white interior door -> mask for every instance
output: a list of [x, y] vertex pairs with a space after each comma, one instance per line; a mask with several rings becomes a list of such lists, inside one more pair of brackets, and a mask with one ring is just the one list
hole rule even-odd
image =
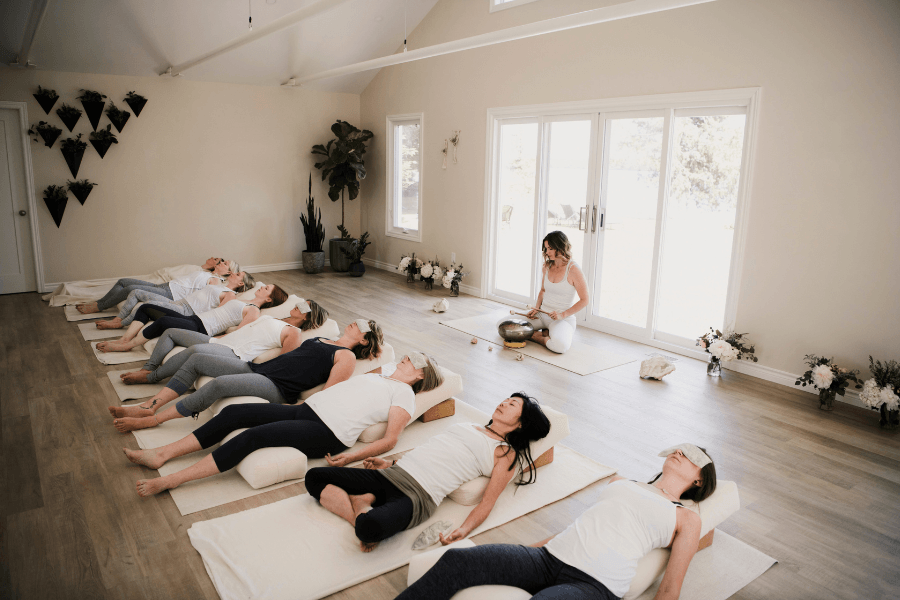
[[34, 266], [34, 261], [29, 213], [30, 209], [26, 189], [26, 173], [24, 151], [25, 134], [18, 111], [6, 108], [0, 108], [0, 293], [5, 294], [33, 291], [37, 290]]

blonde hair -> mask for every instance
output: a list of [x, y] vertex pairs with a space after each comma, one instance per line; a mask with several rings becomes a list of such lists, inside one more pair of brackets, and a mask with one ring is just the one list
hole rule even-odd
[[437, 388], [443, 383], [443, 378], [438, 365], [435, 359], [429, 355], [423, 353], [428, 363], [423, 369], [423, 379], [416, 381], [412, 386], [413, 391], [417, 394], [423, 392], [427, 392]]
[[[242, 289], [237, 290], [241, 292], [251, 289], [255, 286], [255, 280], [251, 274], [245, 272], [242, 278]], [[235, 271], [235, 273], [239, 273], [241, 271]]]
[[367, 359], [371, 360], [380, 355], [383, 343], [384, 343], [382, 330], [378, 324], [372, 320], [368, 320], [370, 331], [364, 334], [364, 339], [368, 341], [368, 344], [358, 344], [351, 349], [354, 353], [357, 359]]
[[307, 300], [310, 310], [305, 321], [301, 324], [300, 329], [304, 331], [316, 329], [324, 325], [329, 316], [328, 311], [312, 300]]

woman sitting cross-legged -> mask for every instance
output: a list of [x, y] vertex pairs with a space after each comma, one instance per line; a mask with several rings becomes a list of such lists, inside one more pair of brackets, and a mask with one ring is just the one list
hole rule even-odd
[[[140, 496], [148, 496], [193, 480], [207, 477], [233, 468], [252, 452], [265, 447], [294, 447], [310, 458], [326, 458], [330, 464], [342, 465], [388, 451], [395, 446], [398, 438], [415, 410], [415, 393], [428, 391], [441, 385], [441, 376], [434, 359], [414, 352], [411, 358], [406, 356], [391, 376], [367, 374], [338, 383], [310, 397], [305, 403], [294, 406], [256, 404], [230, 405], [214, 418], [183, 439], [161, 448], [135, 451], [123, 449], [131, 462], [158, 469], [170, 459], [216, 445], [235, 429], [250, 428], [220, 446], [193, 466], [163, 477], [137, 481], [137, 490]], [[387, 420], [387, 430], [382, 438], [354, 452], [343, 452], [352, 446], [365, 428]]]
[[449, 599], [462, 589], [484, 585], [501, 585], [519, 587], [541, 600], [611, 600], [622, 597], [629, 589], [640, 559], [655, 548], [671, 548], [671, 554], [655, 600], [677, 600], [689, 564], [697, 550], [701, 528], [700, 516], [680, 504], [679, 498], [699, 502], [710, 496], [716, 488], [715, 466], [705, 450], [691, 444], [681, 444], [659, 454], [667, 456], [660, 474], [647, 484], [615, 477], [601, 493], [598, 500], [561, 533], [532, 547], [502, 544], [488, 544], [473, 548], [448, 550], [428, 572], [398, 596], [397, 600], [427, 599], [434, 600]]
[[419, 525], [431, 516], [445, 497], [461, 485], [479, 476], [490, 476], [490, 481], [482, 499], [459, 528], [440, 538], [442, 543], [447, 544], [464, 538], [487, 518], [500, 494], [518, 472], [529, 471], [529, 481], [519, 480], [519, 486], [535, 481], [530, 444], [546, 436], [550, 429], [550, 423], [537, 402], [520, 391], [502, 402], [495, 410], [489, 424], [458, 423], [449, 427], [446, 432], [433, 437], [425, 444], [410, 451], [396, 462], [373, 457], [365, 460], [365, 470], [328, 467], [309, 469], [305, 483], [308, 492], [328, 510], [348, 521], [354, 528], [364, 553], [373, 550], [379, 542], [399, 532]]
[[240, 272], [240, 266], [235, 262], [219, 258], [211, 257], [202, 265], [201, 270], [165, 283], [157, 284], [141, 280], [130, 278], [119, 279], [109, 292], [98, 301], [76, 305], [77, 310], [85, 315], [107, 310], [125, 300], [130, 292], [139, 289], [158, 295], [171, 300], [178, 300], [208, 285], [222, 282], [230, 272]]
[[[164, 389], [141, 405], [129, 407], [109, 407], [115, 428], [121, 432], [153, 427], [172, 419], [192, 416], [205, 410], [219, 399], [237, 396], [255, 396], [277, 404], [295, 404], [302, 392], [324, 383], [325, 389], [352, 377], [357, 359], [374, 359], [380, 354], [383, 341], [382, 331], [375, 322], [358, 319], [346, 327], [342, 337], [335, 341], [317, 337], [306, 340], [299, 347], [262, 364], [247, 363], [239, 358], [197, 353], [190, 357], [172, 377]], [[164, 405], [184, 394], [198, 378], [205, 375], [215, 378], [195, 392], [178, 401], [175, 407], [158, 412]]]
[[[159, 307], [152, 304], [145, 304], [139, 308], [135, 317], [136, 330], [133, 338], [97, 343], [97, 349], [102, 352], [124, 352], [158, 337], [168, 330], [185, 330], [209, 337], [223, 333], [232, 326], [243, 327], [259, 318], [261, 308], [270, 308], [279, 306], [287, 300], [288, 294], [277, 285], [260, 286], [256, 291], [253, 299], [249, 302], [238, 301], [233, 294], [227, 292], [222, 295], [223, 301], [219, 306], [197, 314], [186, 316], [162, 313]], [[142, 325], [151, 318], [155, 318], [154, 323], [142, 330]], [[204, 293], [204, 289], [197, 293]]]
[[[244, 361], [250, 362], [271, 349], [282, 348], [281, 355], [296, 349], [302, 342], [301, 331], [310, 331], [322, 327], [328, 318], [328, 311], [314, 301], [301, 299], [295, 307], [291, 309], [289, 318], [279, 319], [264, 315], [232, 332], [220, 337], [214, 337], [195, 331], [184, 329], [169, 329], [161, 335], [150, 357], [141, 370], [122, 374], [120, 377], [126, 385], [155, 383], [174, 375], [194, 353], [214, 354], [231, 358], [236, 357]], [[176, 346], [188, 348], [163, 363], [164, 359]]]

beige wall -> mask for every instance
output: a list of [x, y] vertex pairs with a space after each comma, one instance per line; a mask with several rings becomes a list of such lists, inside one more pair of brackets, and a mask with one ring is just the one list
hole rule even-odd
[[[760, 365], [791, 373], [802, 372], [804, 353], [832, 355], [844, 365], [863, 368], [868, 354], [900, 360], [900, 195], [900, 4], [894, 0], [843, 2], [835, 0], [722, 0], [712, 3], [488, 47], [384, 69], [361, 95], [361, 124], [375, 133], [361, 221], [374, 237], [373, 259], [395, 264], [405, 250], [448, 259], [452, 251], [472, 270], [467, 284], [479, 286], [483, 247], [486, 111], [492, 107], [761, 86], [762, 94], [748, 233], [736, 326], [758, 343]], [[424, 208], [423, 243], [412, 243], [384, 236], [384, 139], [386, 114], [425, 113]], [[490, 15], [485, 0], [441, 0], [410, 37], [411, 49], [604, 5], [612, 2], [545, 0]], [[441, 146], [454, 129], [462, 129], [458, 164], [441, 170]]]
[[[83, 206], [71, 195], [59, 230], [40, 198], [45, 187], [72, 179], [57, 141], [52, 148], [31, 142], [45, 283], [141, 274], [169, 265], [200, 262], [210, 255], [224, 255], [245, 265], [267, 265], [300, 261], [300, 253], [306, 249], [299, 216], [305, 205], [309, 174], [313, 169], [312, 145], [331, 139], [330, 125], [338, 118], [358, 122], [359, 99], [358, 95], [199, 82], [157, 77], [140, 78], [37, 71], [18, 72], [3, 67], [0, 71], [0, 101], [27, 101], [30, 124], [44, 119], [63, 129], [63, 138], [70, 135], [54, 112], [47, 116], [31, 95], [39, 85], [57, 90], [61, 97], [53, 111], [64, 101], [81, 109], [76, 97], [80, 88], [97, 90], [113, 99], [121, 109], [132, 111], [122, 100], [131, 89], [149, 99], [139, 118], [132, 116], [103, 160], [89, 144], [77, 177], [98, 183]], [[315, 170], [313, 193], [322, 209], [327, 238], [338, 234], [336, 226], [340, 221], [340, 204], [329, 201], [326, 187]], [[352, 232], [358, 230], [359, 202], [347, 205], [347, 222]], [[87, 141], [90, 125], [84, 114], [74, 129]], [[104, 114], [100, 126], [110, 123]]]

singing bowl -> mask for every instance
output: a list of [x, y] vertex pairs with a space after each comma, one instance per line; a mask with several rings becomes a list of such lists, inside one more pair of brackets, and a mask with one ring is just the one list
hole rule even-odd
[[505, 340], [511, 342], [523, 342], [530, 339], [535, 331], [534, 327], [525, 318], [514, 316], [504, 318], [497, 324], [498, 334]]

